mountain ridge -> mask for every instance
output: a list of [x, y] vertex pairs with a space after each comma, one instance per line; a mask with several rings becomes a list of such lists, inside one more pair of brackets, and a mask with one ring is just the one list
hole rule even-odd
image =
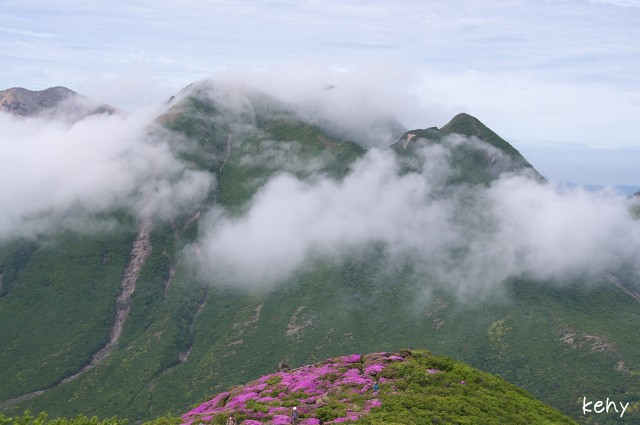
[[[622, 289], [597, 276], [559, 284], [541, 282], [525, 275], [506, 280], [501, 296], [465, 306], [441, 279], [411, 265], [411, 255], [421, 255], [420, 248], [407, 253], [408, 262], [388, 265], [384, 241], [306, 258], [301, 267], [267, 287], [238, 286], [207, 270], [205, 231], [213, 220], [241, 223], [277, 181], [295, 182], [294, 188], [320, 187], [341, 190], [356, 168], [370, 170], [374, 156], [357, 143], [332, 136], [281, 104], [232, 92], [204, 90], [184, 93], [168, 106], [182, 105], [156, 121], [163, 127], [157, 131], [186, 169], [210, 173], [216, 180], [203, 199], [167, 219], [155, 218], [147, 238], [152, 248], [135, 278], [135, 290], [126, 302], [129, 309], [118, 341], [107, 358], [72, 381], [62, 381], [84, 367], [110, 340], [110, 332], [119, 310], [117, 301], [139, 230], [140, 218], [125, 210], [101, 212], [116, 223], [111, 232], [87, 234], [63, 228], [41, 240], [0, 241], [0, 320], [4, 325], [0, 344], [11, 348], [0, 353], [0, 378], [8, 384], [0, 389], [2, 401], [48, 387], [47, 392], [8, 409], [46, 410], [56, 415], [76, 413], [114, 415], [141, 420], [177, 411], [213, 392], [260, 377], [285, 357], [291, 365], [301, 365], [351, 352], [392, 352], [406, 346], [427, 346], [492, 373], [497, 373], [577, 419], [576, 397], [601, 391], [620, 399], [637, 400], [640, 390], [634, 377], [640, 367], [634, 330], [638, 325], [637, 304]], [[463, 115], [444, 131], [436, 129], [418, 130], [405, 150], [400, 142], [382, 153], [393, 178], [401, 182], [416, 180], [423, 171], [415, 159], [431, 160], [427, 154], [440, 153], [436, 160], [449, 160], [456, 174], [427, 196], [440, 200], [452, 191], [464, 200], [453, 219], [475, 214], [473, 196], [509, 174], [528, 171], [505, 152], [503, 161], [496, 156], [501, 147], [483, 144], [469, 131], [480, 128], [475, 118]], [[627, 290], [634, 290], [634, 268], [611, 271]], [[446, 259], [451, 268], [468, 247], [463, 242]], [[493, 223], [481, 223], [464, 229], [492, 229]], [[266, 240], [261, 249], [271, 251], [276, 241]], [[364, 207], [362, 221], [374, 211]], [[347, 192], [347, 201], [363, 190]], [[405, 167], [395, 174], [395, 164]], [[250, 254], [250, 244], [240, 255]], [[417, 191], [411, 199], [423, 199]]]
[[422, 129], [409, 130], [402, 134], [392, 146], [397, 149], [400, 146], [404, 149], [422, 139], [433, 141], [439, 141], [448, 136], [457, 135], [478, 139], [492, 146], [503, 153], [513, 161], [512, 170], [530, 169], [535, 177], [544, 181], [544, 178], [522, 155], [518, 150], [475, 117], [466, 113], [459, 113], [453, 117], [450, 121], [441, 128], [433, 127]]
[[265, 423], [288, 424], [294, 412], [299, 416], [299, 425], [315, 425], [321, 423], [397, 424], [438, 423], [526, 424], [535, 423], [575, 424], [575, 422], [537, 401], [524, 391], [498, 378], [442, 356], [433, 356], [429, 351], [404, 349], [397, 353], [352, 354], [293, 369], [286, 369], [260, 378], [242, 386], [236, 386], [214, 396], [182, 416], [183, 425], [190, 425], [194, 423], [223, 424], [232, 415], [239, 424], [254, 425]]
[[[57, 86], [38, 91], [34, 91], [19, 87], [10, 88], [0, 92], [0, 111], [23, 117], [32, 117], [42, 115], [58, 115], [62, 117], [69, 117], [73, 120], [78, 120], [88, 115], [101, 114], [113, 114], [118, 110], [110, 105], [95, 102], [72, 90], [62, 86]], [[58, 111], [61, 107], [64, 111]]]

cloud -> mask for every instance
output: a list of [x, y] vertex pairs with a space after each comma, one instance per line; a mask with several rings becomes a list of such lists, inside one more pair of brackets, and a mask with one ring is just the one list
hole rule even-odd
[[588, 0], [592, 3], [598, 3], [609, 4], [617, 6], [626, 7], [640, 7], [640, 1], [636, 0]]
[[421, 100], [414, 90], [421, 81], [418, 74], [410, 66], [397, 63], [387, 65], [380, 63], [369, 63], [353, 68], [330, 68], [318, 61], [306, 60], [257, 69], [236, 68], [215, 73], [213, 79], [226, 84], [258, 89], [292, 107], [301, 118], [330, 132], [343, 139], [351, 139], [367, 147], [387, 147], [406, 129], [397, 117], [414, 125], [443, 116], [440, 107]]
[[0, 238], [30, 235], [53, 230], [62, 223], [66, 225], [82, 224], [86, 229], [85, 217], [124, 208], [139, 219], [150, 218], [169, 219], [181, 211], [184, 206], [201, 201], [208, 193], [214, 182], [211, 175], [192, 169], [175, 155], [180, 148], [180, 142], [154, 125], [153, 121], [161, 110], [148, 108], [129, 115], [94, 115], [72, 124], [41, 118], [23, 119], [0, 113], [0, 181], [6, 182], [0, 187]]
[[[561, 282], [576, 276], [601, 273], [609, 267], [640, 259], [640, 224], [630, 215], [628, 200], [607, 192], [590, 193], [579, 189], [561, 193], [548, 184], [542, 183], [523, 174], [504, 174], [488, 186], [446, 186], [449, 179], [461, 171], [451, 162], [453, 147], [463, 144], [476, 146], [483, 142], [451, 136], [441, 144], [428, 145], [417, 151], [419, 168], [407, 173], [398, 158], [389, 150], [373, 149], [353, 165], [352, 171], [341, 181], [324, 178], [301, 180], [288, 173], [277, 174], [256, 194], [244, 215], [232, 217], [219, 210], [213, 211], [203, 226], [199, 248], [207, 274], [212, 281], [254, 288], [268, 288], [285, 281], [316, 257], [337, 259], [360, 252], [374, 244], [382, 245], [388, 265], [411, 264], [418, 274], [434, 278], [463, 298], [482, 297], [510, 278], [520, 277]], [[497, 153], [489, 145], [481, 148]]]

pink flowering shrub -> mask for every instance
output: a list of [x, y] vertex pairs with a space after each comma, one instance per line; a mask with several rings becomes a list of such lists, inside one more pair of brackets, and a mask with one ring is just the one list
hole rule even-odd
[[342, 362], [346, 364], [354, 363], [358, 363], [361, 362], [361, 356], [357, 354], [351, 354], [353, 355], [346, 356], [342, 358]]
[[376, 363], [365, 367], [364, 371], [365, 375], [374, 375], [382, 371], [385, 367], [385, 365]]
[[291, 423], [289, 416], [283, 415], [274, 415], [271, 422], [274, 425], [286, 425]]
[[372, 400], [367, 400], [366, 404], [369, 410], [370, 409], [382, 406], [382, 404], [380, 400], [376, 399], [370, 399]]
[[[321, 416], [326, 423], [338, 423], [358, 420], [363, 415], [368, 414], [371, 409], [381, 406], [381, 402], [373, 395], [374, 376], [383, 371], [390, 364], [405, 360], [401, 357], [385, 353], [376, 353], [363, 356], [357, 354], [331, 359], [321, 363], [264, 376], [245, 386], [232, 387], [229, 391], [221, 393], [182, 416], [183, 425], [210, 424], [219, 416], [218, 422], [232, 414], [245, 420], [239, 423], [247, 425], [270, 424], [291, 424], [291, 410], [295, 405], [300, 416], [300, 425], [317, 425]], [[380, 382], [386, 381], [381, 377]]]

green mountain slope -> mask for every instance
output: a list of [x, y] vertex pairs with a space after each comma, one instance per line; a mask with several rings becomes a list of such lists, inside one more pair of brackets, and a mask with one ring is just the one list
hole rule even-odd
[[[463, 183], [463, 184], [476, 183], [488, 184], [502, 174], [512, 172], [525, 173], [541, 181], [545, 180], [522, 155], [510, 144], [487, 127], [476, 118], [464, 113], [457, 115], [448, 123], [440, 129], [433, 127], [425, 129], [416, 129], [405, 132], [392, 147], [396, 153], [402, 157], [414, 157], [416, 149], [435, 144], [446, 145], [451, 153], [451, 162], [458, 172], [448, 180], [450, 184]], [[460, 136], [471, 139], [467, 142], [460, 142]], [[411, 170], [416, 172], [416, 167]]]
[[[203, 266], [188, 259], [201, 251], [200, 238], [212, 209], [232, 218], [244, 218], [267, 181], [279, 175], [293, 176], [305, 185], [322, 178], [339, 185], [366, 151], [352, 141], [338, 139], [302, 119], [292, 108], [251, 90], [240, 96], [219, 85], [201, 82], [178, 94], [158, 121], [168, 133], [175, 153], [190, 169], [205, 170], [217, 179], [204, 203], [190, 206], [168, 221], [155, 218], [147, 228], [130, 213], [115, 211], [107, 214], [119, 223], [117, 230], [94, 234], [62, 231], [36, 239], [5, 241], [0, 244], [0, 381], [0, 409], [10, 412], [47, 410], [53, 416], [72, 416], [79, 413], [144, 420], [176, 412], [210, 394], [272, 372], [282, 359], [294, 367], [354, 352], [396, 351], [407, 346], [429, 346], [436, 353], [452, 356], [486, 371], [500, 375], [573, 418], [580, 418], [582, 396], [631, 402], [624, 421], [634, 421], [640, 399], [640, 354], [637, 349], [638, 300], [633, 297], [638, 274], [633, 265], [607, 276], [585, 277], [558, 286], [523, 276], [505, 283], [503, 293], [471, 303], [460, 300], [443, 280], [408, 263], [390, 269], [384, 243], [330, 256], [310, 255], [299, 269], [269, 286], [250, 290], [202, 272]], [[455, 185], [486, 186], [502, 174], [526, 170], [529, 175], [538, 175], [512, 147], [471, 116], [460, 115], [444, 128], [409, 131], [392, 147], [406, 176], [418, 169], [422, 146], [443, 145], [454, 169], [440, 192]], [[133, 281], [136, 290], [118, 302], [124, 286]], [[122, 328], [114, 342], [114, 322], [120, 316]], [[487, 144], [451, 134], [486, 138]], [[596, 417], [600, 424], [616, 419], [611, 415]]]

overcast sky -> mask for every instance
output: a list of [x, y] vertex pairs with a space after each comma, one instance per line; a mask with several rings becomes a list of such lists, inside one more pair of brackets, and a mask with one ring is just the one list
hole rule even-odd
[[464, 111], [474, 115], [513, 144], [548, 178], [586, 184], [617, 184], [640, 185], [640, 26], [640, 0], [571, 0], [375, 1], [201, 0], [164, 2], [145, 0], [82, 1], [78, 0], [0, 0], [0, 89], [18, 86], [37, 90], [60, 84], [127, 110], [163, 100], [191, 82], [225, 72], [281, 72], [294, 82], [301, 65], [368, 76], [375, 87], [388, 80], [398, 94], [407, 96], [412, 107], [392, 110], [407, 127], [443, 126], [455, 113]]

